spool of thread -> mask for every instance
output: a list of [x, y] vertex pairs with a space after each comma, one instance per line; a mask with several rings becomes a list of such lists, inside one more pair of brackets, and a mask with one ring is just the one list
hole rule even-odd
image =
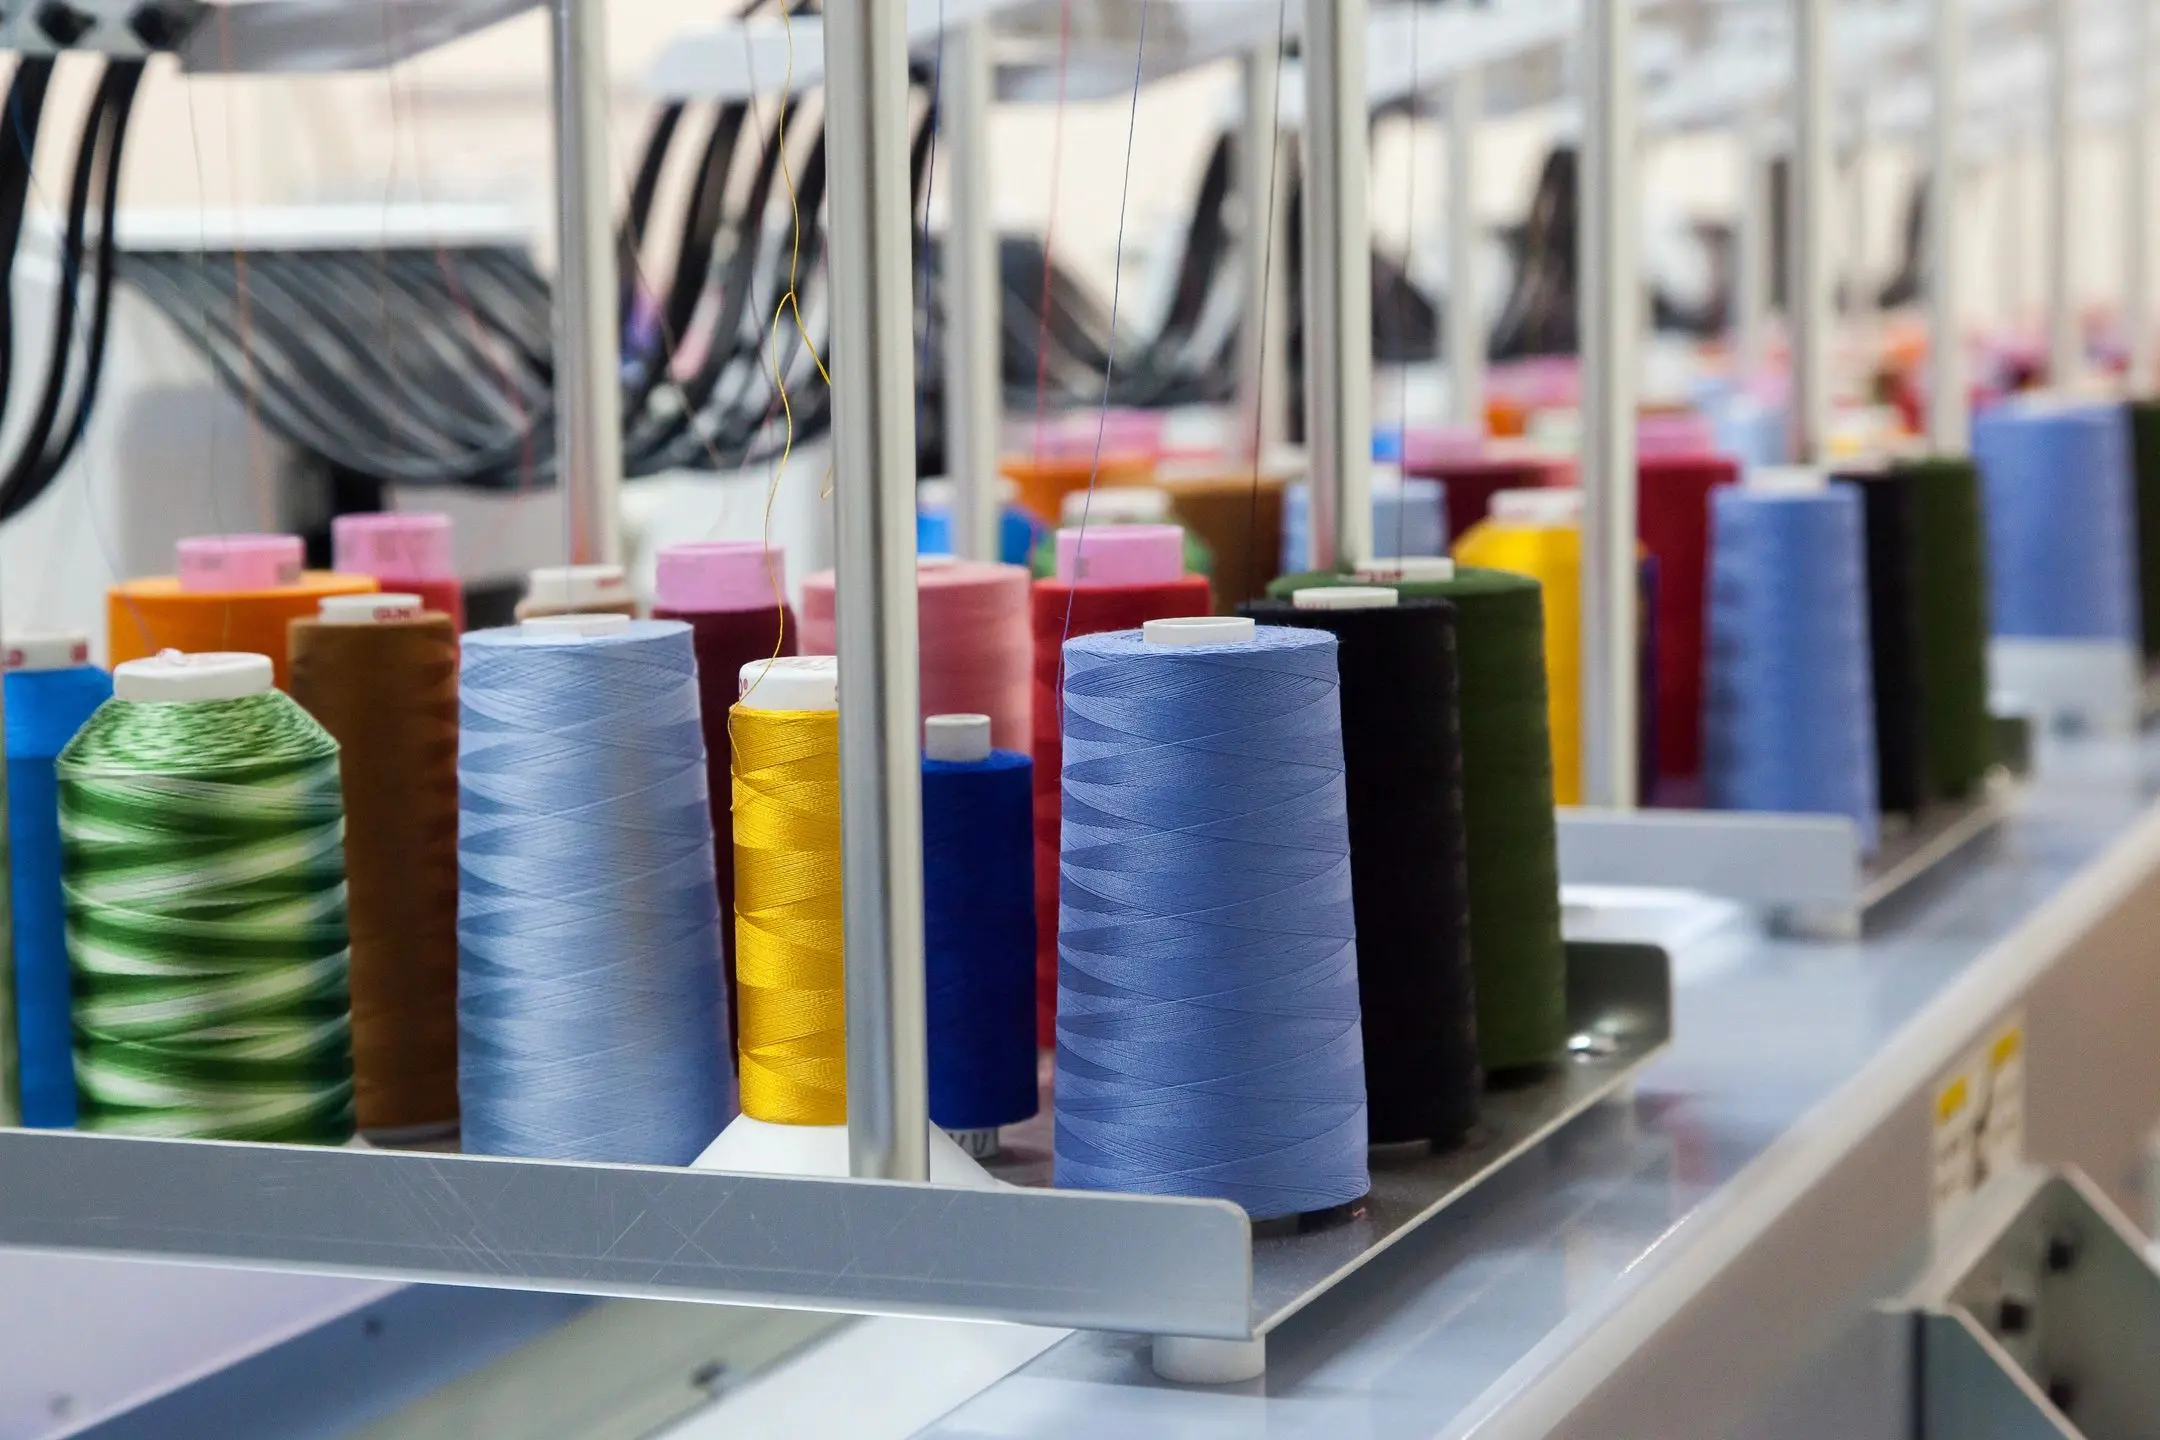
[[[1062, 748], [1061, 647], [1071, 637], [1138, 628], [1150, 620], [1207, 613], [1212, 609], [1209, 583], [1203, 576], [1179, 575], [1161, 543], [1140, 541], [1124, 551], [1117, 564], [1133, 578], [1118, 584], [1060, 579], [1036, 582], [1031, 597], [1034, 674], [1032, 706], [1037, 958], [1037, 1043], [1045, 1049], [1055, 1045]], [[1120, 545], [1115, 529], [1089, 530], [1087, 541], [1091, 560], [1109, 557]], [[1124, 567], [1151, 553], [1154, 568], [1137, 574]]]
[[1031, 856], [1032, 764], [1024, 754], [992, 749], [988, 717], [976, 715], [933, 716], [926, 722], [922, 787], [927, 1014], [931, 1119], [978, 1159], [997, 1152], [999, 1127], [1026, 1120], [1038, 1111], [1035, 1034], [1035, 904]]
[[1409, 474], [1443, 483], [1449, 537], [1460, 537], [1488, 516], [1493, 495], [1508, 491], [1555, 486], [1571, 482], [1566, 464], [1518, 446], [1494, 446], [1466, 452], [1412, 452], [1405, 467]]
[[[956, 496], [952, 481], [931, 477], [918, 483], [917, 549], [921, 555], [954, 555], [953, 512]], [[1014, 564], [1028, 564], [1043, 526], [1039, 520], [1018, 505], [1019, 487], [1010, 479], [999, 477], [999, 514], [997, 530], [998, 561]]]
[[1906, 478], [1912, 489], [1915, 521], [1915, 559], [1923, 746], [1931, 799], [1961, 799], [1976, 791], [1994, 760], [1994, 744], [1988, 704], [1988, 565], [1978, 469], [1971, 461], [1947, 456], [1895, 462], [1891, 472]]
[[515, 607], [514, 615], [519, 621], [565, 615], [614, 614], [637, 619], [637, 603], [620, 564], [584, 564], [537, 568], [529, 572], [526, 597]]
[[2030, 399], [2010, 401], [1982, 414], [1974, 429], [1974, 450], [1985, 488], [1994, 635], [2008, 637], [2067, 640], [2120, 640], [2142, 647], [2136, 565], [2136, 520], [2125, 416], [2120, 406]]
[[1163, 478], [1175, 517], [1206, 545], [1215, 562], [1211, 578], [1217, 606], [1226, 612], [1245, 601], [1260, 598], [1279, 570], [1285, 484], [1281, 477], [1262, 473], [1256, 478], [1250, 470]]
[[318, 618], [292, 622], [292, 696], [337, 741], [346, 819], [344, 845], [348, 891], [352, 1044], [358, 1126], [372, 1137], [396, 1143], [448, 1132], [457, 1122], [458, 844], [458, 637], [450, 616], [426, 609], [417, 594], [381, 594], [326, 598]]
[[464, 590], [456, 570], [450, 517], [441, 513], [397, 511], [338, 515], [332, 521], [333, 569], [339, 573], [372, 575], [385, 590], [418, 595], [424, 609], [449, 615], [457, 632], [465, 627]]
[[1668, 454], [1644, 457], [1639, 466], [1639, 538], [1659, 567], [1658, 651], [1659, 777], [1664, 786], [1688, 787], [1699, 777], [1702, 764], [1701, 729], [1705, 622], [1709, 561], [1710, 499], [1713, 490], [1737, 482], [1739, 469], [1729, 458], [1706, 454]]
[[1260, 623], [1327, 631], [1338, 639], [1348, 821], [1358, 952], [1358, 978], [1371, 1144], [1430, 1141], [1446, 1147], [1462, 1139], [1476, 1119], [1480, 1079], [1471, 960], [1454, 606], [1446, 601], [1401, 598], [1393, 588], [1339, 587], [1300, 592], [1289, 601], [1254, 602], [1244, 612]]
[[1545, 678], [1541, 589], [1523, 576], [1407, 557], [1380, 561], [1356, 576], [1317, 573], [1281, 578], [1274, 587], [1280, 596], [1319, 586], [1385, 584], [1407, 597], [1447, 599], [1456, 609], [1470, 916], [1470, 946], [1476, 978], [1478, 1051], [1489, 1074], [1525, 1070], [1558, 1060], [1567, 1039], [1565, 954], [1561, 939], [1557, 838]]
[[794, 614], [785, 603], [784, 553], [757, 542], [687, 542], [662, 548], [657, 554], [654, 619], [680, 621], [690, 625], [696, 659], [720, 902], [723, 965], [730, 1023], [728, 1056], [733, 1064], [740, 1024], [733, 913], [735, 890], [729, 715], [739, 692], [739, 674], [748, 663], [797, 653], [798, 632]]
[[1459, 539], [1454, 557], [1464, 565], [1511, 572], [1537, 580], [1543, 591], [1545, 658], [1555, 801], [1560, 805], [1580, 805], [1583, 795], [1582, 715], [1581, 491], [1573, 489], [1535, 489], [1501, 492], [1494, 497], [1489, 517]]
[[314, 615], [326, 596], [366, 593], [380, 589], [373, 577], [301, 570], [298, 536], [237, 535], [189, 538], [179, 542], [176, 575], [128, 580], [107, 591], [108, 656], [114, 666], [172, 649], [186, 653], [257, 653], [270, 658], [277, 687], [289, 685], [288, 632], [292, 620]]
[[847, 1112], [836, 663], [830, 656], [806, 656], [747, 665], [741, 673], [742, 695], [731, 713], [733, 777], [742, 1113], [750, 1119], [777, 1125], [832, 1126], [846, 1124]]
[[[1437, 480], [1376, 471], [1372, 486], [1372, 521], [1375, 550], [1379, 553], [1413, 556], [1435, 556], [1448, 554], [1449, 538], [1444, 485]], [[1310, 485], [1303, 481], [1288, 485], [1284, 496], [1281, 571], [1291, 573], [1308, 570], [1316, 563], [1310, 553]]]
[[261, 654], [167, 654], [118, 666], [114, 701], [101, 707], [62, 750], [56, 765], [72, 984], [79, 1129], [143, 1136], [340, 1144], [354, 1129], [342, 808], [336, 742], [289, 697], [272, 689], [272, 663]]
[[1884, 814], [1913, 815], [1926, 803], [1927, 792], [1918, 608], [1915, 503], [1910, 474], [1877, 470], [1837, 477], [1860, 498], [1865, 535], [1869, 642], [1872, 667], [1877, 800]]
[[76, 1120], [69, 971], [55, 759], [80, 728], [113, 693], [110, 675], [90, 663], [89, 643], [84, 635], [26, 635], [9, 636], [4, 643], [4, 705], [7, 775], [6, 809], [11, 885], [12, 985], [14, 1016], [15, 1087], [21, 1124], [36, 1128], [69, 1128]]
[[1151, 479], [1155, 468], [1152, 456], [1145, 451], [1096, 444], [1092, 427], [1082, 449], [1074, 453], [1048, 453], [1004, 456], [999, 465], [1004, 476], [1017, 484], [1019, 504], [1029, 513], [1048, 522], [1060, 516], [1065, 495], [1091, 486], [1121, 486], [1145, 484]]
[[1713, 497], [1713, 551], [1704, 724], [1704, 798], [1713, 809], [1846, 815], [1859, 826], [1864, 853], [1874, 850], [1879, 837], [1864, 534], [1860, 499], [1850, 488], [1829, 486], [1820, 471], [1757, 472], [1746, 486], [1721, 488]]
[[[1029, 574], [1020, 566], [930, 558], [917, 563], [922, 714], [981, 713], [992, 717], [994, 743], [1001, 749], [1025, 750], [1030, 732], [1030, 665], [1032, 653], [1028, 624]], [[834, 572], [825, 571], [809, 576], [803, 583], [802, 650], [805, 655], [832, 655], [836, 647]]]
[[2160, 400], [2132, 400], [2126, 407], [2131, 449], [2137, 522], [2141, 632], [2147, 661], [2160, 657]]
[[1357, 1200], [1368, 1191], [1366, 1106], [1335, 639], [1324, 632], [1255, 627], [1249, 619], [1152, 621], [1143, 631], [1086, 636], [1067, 643], [1056, 1112], [1056, 1180], [1060, 1187], [1227, 1198], [1257, 1221], [1322, 1211]]
[[[1169, 524], [1178, 531], [1182, 548], [1182, 573], [1210, 575], [1214, 556], [1200, 538], [1174, 521], [1167, 493], [1159, 487], [1100, 487], [1093, 492], [1077, 491], [1065, 497], [1061, 528], [1097, 532], [1113, 527]], [[1058, 575], [1058, 530], [1043, 533], [1030, 560], [1031, 573], [1038, 579]]]
[[719, 917], [693, 647], [686, 624], [595, 615], [537, 618], [515, 627], [471, 632], [462, 643], [459, 754], [459, 1083], [464, 1149], [470, 1153], [627, 1163], [684, 1164], [696, 1157], [733, 1112], [718, 934]]

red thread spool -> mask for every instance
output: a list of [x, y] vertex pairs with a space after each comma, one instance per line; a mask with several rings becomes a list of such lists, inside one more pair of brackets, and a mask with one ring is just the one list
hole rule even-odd
[[777, 548], [769, 551], [759, 542], [701, 542], [666, 546], [657, 553], [654, 619], [684, 620], [692, 629], [715, 846], [716, 876], [721, 912], [722, 955], [728, 1006], [730, 1060], [736, 1056], [739, 1033], [736, 968], [734, 845], [732, 836], [730, 710], [738, 698], [740, 672], [745, 664], [770, 657], [796, 655], [798, 638], [795, 618], [785, 603], [784, 557]]
[[1639, 463], [1639, 540], [1657, 562], [1658, 588], [1656, 652], [1658, 740], [1658, 777], [1663, 785], [1692, 783], [1701, 769], [1701, 719], [1711, 490], [1738, 481], [1739, 465], [1729, 457], [1703, 452], [1644, 456]]
[[[990, 717], [995, 748], [1025, 751], [1030, 733], [1030, 680], [1032, 645], [1028, 624], [1029, 571], [1020, 566], [926, 557], [918, 562], [921, 714], [982, 714]], [[834, 572], [824, 570], [804, 580], [801, 622], [802, 654], [835, 654]]]
[[[1055, 1046], [1058, 949], [1059, 864], [1062, 764], [1061, 645], [1068, 638], [1138, 627], [1151, 620], [1212, 614], [1214, 604], [1206, 576], [1189, 575], [1171, 579], [1117, 583], [1074, 583], [1064, 578], [1036, 581], [1031, 601], [1034, 663], [1033, 730], [1036, 899], [1038, 914], [1037, 996], [1038, 1046]], [[1091, 527], [1086, 537], [1091, 543], [1099, 532]]]

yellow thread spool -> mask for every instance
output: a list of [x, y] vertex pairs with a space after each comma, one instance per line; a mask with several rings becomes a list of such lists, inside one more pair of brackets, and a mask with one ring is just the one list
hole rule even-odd
[[1583, 788], [1581, 700], [1581, 574], [1580, 491], [1558, 488], [1503, 491], [1494, 496], [1489, 517], [1465, 532], [1453, 547], [1458, 563], [1518, 573], [1537, 580], [1544, 591], [1545, 651], [1556, 804], [1580, 805]]
[[832, 657], [791, 658], [750, 663], [742, 672], [743, 699], [730, 709], [738, 972], [740, 1099], [745, 1116], [777, 1125], [843, 1125], [847, 1120], [838, 740]]

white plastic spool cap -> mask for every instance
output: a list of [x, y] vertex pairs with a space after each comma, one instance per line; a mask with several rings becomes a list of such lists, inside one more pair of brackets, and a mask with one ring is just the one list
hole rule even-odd
[[1143, 639], [1147, 645], [1170, 648], [1254, 643], [1257, 625], [1251, 618], [1227, 616], [1202, 616], [1149, 620], [1143, 625]]
[[0, 644], [0, 668], [9, 671], [47, 671], [90, 664], [90, 649], [87, 637], [78, 632], [30, 632], [6, 637]]
[[957, 491], [954, 481], [942, 477], [919, 480], [916, 489], [917, 505], [919, 510], [929, 512], [950, 511], [955, 504]]
[[1811, 495], [1825, 492], [1829, 484], [1828, 472], [1818, 467], [1804, 466], [1761, 466], [1750, 469], [1745, 475], [1744, 488], [1751, 493], [1765, 495]]
[[269, 692], [274, 686], [273, 662], [265, 655], [233, 652], [184, 653], [168, 649], [153, 657], [124, 662], [113, 672], [115, 698], [132, 702], [197, 702], [238, 699]]
[[1453, 560], [1445, 557], [1383, 557], [1370, 560], [1357, 570], [1357, 578], [1365, 581], [1394, 582], [1447, 583], [1455, 578], [1456, 568]]
[[618, 603], [631, 596], [623, 568], [612, 563], [535, 568], [528, 577], [527, 599], [530, 603], [553, 608], [576, 609], [592, 605]]
[[1340, 611], [1397, 608], [1401, 599], [1399, 591], [1385, 587], [1342, 586], [1338, 587], [1309, 587], [1293, 592], [1292, 599], [1294, 607], [1300, 610], [1323, 611]]
[[986, 714], [943, 714], [929, 717], [924, 724], [924, 753], [927, 760], [955, 763], [974, 763], [988, 760], [992, 752], [991, 720]]
[[837, 709], [837, 659], [831, 656], [797, 656], [747, 662], [739, 672], [739, 699], [747, 709], [765, 711], [832, 711]]
[[949, 568], [959, 563], [957, 557], [951, 554], [924, 554], [917, 557], [918, 570], [939, 570]]
[[1581, 526], [1584, 500], [1580, 488], [1543, 487], [1501, 491], [1492, 496], [1489, 513], [1494, 520], [1503, 524], [1543, 529]]
[[1169, 494], [1159, 488], [1135, 486], [1112, 486], [1096, 488], [1091, 497], [1087, 490], [1070, 491], [1061, 501], [1061, 522], [1065, 527], [1082, 524], [1083, 514], [1088, 525], [1161, 523], [1169, 518]]
[[579, 613], [529, 618], [521, 622], [520, 629], [527, 637], [554, 641], [582, 639], [621, 633], [630, 627], [630, 617], [617, 613], [603, 612], [599, 613]]
[[322, 597], [319, 618], [323, 624], [345, 625], [367, 625], [418, 618], [424, 608], [420, 596], [404, 593], [365, 593]]

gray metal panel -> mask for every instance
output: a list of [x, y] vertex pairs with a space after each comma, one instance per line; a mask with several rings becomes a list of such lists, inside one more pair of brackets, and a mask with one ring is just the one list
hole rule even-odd
[[1918, 1316], [1919, 1372], [1928, 1399], [1920, 1409], [1916, 1440], [2080, 1440], [2077, 1430], [2067, 1428], [2049, 1414], [2043, 1398], [2002, 1356], [1999, 1348], [1963, 1314]]
[[1246, 1217], [1228, 1203], [1010, 1190], [989, 1191], [353, 1150], [128, 1139], [0, 1130], [0, 1245], [177, 1260], [228, 1259], [266, 1268], [619, 1296], [758, 1303], [891, 1314], [964, 1314], [1017, 1321], [1238, 1338], [1249, 1334], [1250, 1258]]
[[1760, 905], [1853, 906], [1861, 887], [1859, 839], [1854, 823], [1841, 817], [1658, 810], [1627, 812], [1571, 808], [1560, 811], [1559, 856], [1564, 884], [1687, 888]]

